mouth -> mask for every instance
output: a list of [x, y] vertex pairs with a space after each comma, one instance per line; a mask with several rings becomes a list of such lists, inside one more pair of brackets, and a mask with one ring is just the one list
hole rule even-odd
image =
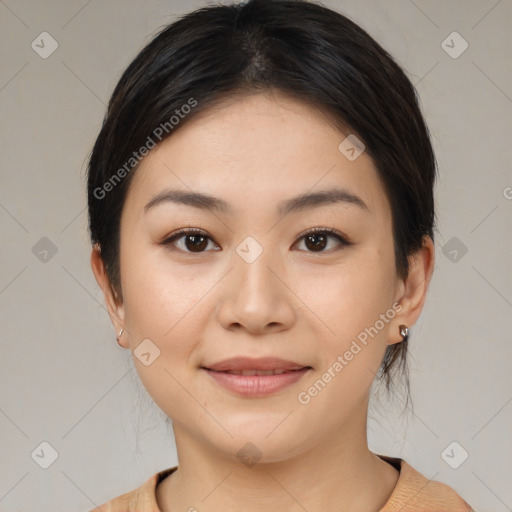
[[260, 370], [251, 369], [241, 370], [231, 370], [221, 371], [213, 370], [209, 368], [204, 368], [204, 369], [217, 372], [215, 373], [223, 373], [235, 375], [250, 376], [257, 376], [280, 375], [285, 373], [289, 373], [312, 368], [309, 366], [289, 370], [287, 369]]
[[263, 397], [277, 392], [297, 382], [313, 368], [290, 361], [272, 358], [253, 359], [243, 358], [234, 358], [214, 364], [200, 367], [218, 384], [223, 388], [237, 395], [248, 397]]
[[228, 372], [249, 371], [264, 372], [275, 371], [284, 372], [297, 370], [301, 370], [307, 366], [294, 361], [286, 360], [274, 357], [253, 358], [242, 356], [237, 356], [210, 364], [206, 364], [202, 367], [209, 370], [220, 372]]

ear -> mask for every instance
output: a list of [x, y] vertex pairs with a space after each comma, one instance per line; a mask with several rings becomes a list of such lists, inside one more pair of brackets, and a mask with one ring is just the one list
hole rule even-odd
[[[124, 311], [123, 304], [119, 300], [109, 281], [103, 259], [101, 255], [99, 245], [94, 244], [91, 255], [91, 266], [97, 282], [103, 292], [105, 303], [112, 323], [116, 332], [116, 336], [124, 326]], [[129, 348], [128, 344], [124, 342], [122, 337], [119, 343], [125, 348]]]
[[418, 319], [423, 308], [429, 284], [434, 270], [435, 254], [435, 249], [434, 244], [430, 236], [425, 234], [422, 247], [408, 259], [409, 263], [409, 269], [408, 276], [404, 279], [400, 281], [395, 298], [395, 302], [399, 303], [401, 308], [390, 323], [390, 334], [388, 342], [389, 345], [401, 342], [403, 339], [399, 331], [399, 326], [403, 324], [410, 328]]

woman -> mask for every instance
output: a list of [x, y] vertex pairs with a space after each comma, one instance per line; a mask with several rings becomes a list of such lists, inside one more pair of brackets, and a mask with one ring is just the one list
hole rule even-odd
[[381, 378], [389, 389], [405, 365], [409, 330], [421, 313], [434, 266], [434, 203], [435, 159], [413, 86], [393, 59], [365, 31], [343, 16], [319, 5], [302, 1], [252, 0], [238, 5], [212, 6], [192, 12], [163, 29], [134, 59], [116, 86], [89, 162], [88, 183], [92, 269], [103, 293], [120, 346], [131, 350], [137, 372], [153, 400], [172, 421], [179, 463], [152, 476], [140, 488], [108, 501], [97, 511], [260, 510], [428, 511], [471, 511], [471, 507], [450, 486], [429, 480], [403, 460], [370, 452], [365, 434], [371, 382]]

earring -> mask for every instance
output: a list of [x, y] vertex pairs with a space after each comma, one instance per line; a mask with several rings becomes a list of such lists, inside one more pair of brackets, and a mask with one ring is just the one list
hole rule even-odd
[[122, 328], [119, 333], [116, 337], [117, 342], [120, 347], [124, 348], [120, 343], [120, 337], [122, 336], [124, 329], [125, 328]]
[[399, 326], [400, 334], [402, 337], [406, 337], [408, 334], [409, 330], [407, 326], [403, 324]]

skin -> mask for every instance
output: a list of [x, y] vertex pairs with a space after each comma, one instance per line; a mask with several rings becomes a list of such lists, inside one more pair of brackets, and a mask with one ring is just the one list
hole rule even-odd
[[[388, 345], [401, 342], [400, 323], [412, 327], [421, 313], [434, 265], [434, 245], [427, 236], [423, 248], [411, 257], [409, 276], [401, 280], [395, 269], [390, 205], [371, 158], [365, 152], [351, 162], [337, 148], [346, 136], [308, 106], [273, 91], [239, 97], [208, 115], [194, 118], [157, 147], [142, 161], [128, 192], [121, 219], [121, 273], [122, 301], [112, 292], [99, 251], [92, 249], [91, 266], [103, 293], [115, 331], [125, 328], [120, 343], [132, 352], [147, 337], [160, 349], [160, 355], [147, 367], [134, 355], [134, 365], [150, 396], [172, 421], [180, 468], [157, 487], [157, 501], [162, 512], [195, 509], [211, 512], [230, 510], [258, 511], [272, 509], [299, 511], [341, 510], [345, 512], [378, 511], [390, 497], [399, 476], [397, 470], [368, 449], [366, 427], [370, 388]], [[219, 386], [200, 366], [238, 355], [279, 357], [314, 367], [301, 380], [272, 395], [260, 398], [239, 396]], [[402, 308], [308, 404], [301, 404], [296, 396], [317, 381], [362, 332], [397, 303]], [[277, 203], [300, 194], [337, 186], [362, 198], [369, 211], [350, 203], [335, 203], [278, 216]], [[168, 202], [142, 212], [152, 197], [169, 187], [210, 194], [228, 201], [233, 212], [216, 212]], [[337, 229], [354, 243], [346, 247], [330, 237], [324, 250], [298, 236], [314, 227]], [[209, 237], [201, 252], [194, 252], [194, 244], [186, 236], [165, 247], [158, 243], [183, 226], [202, 228]], [[264, 249], [256, 260], [249, 264], [237, 254], [236, 247], [249, 235]], [[245, 466], [236, 453], [249, 441], [261, 451], [261, 459], [252, 467]]]

